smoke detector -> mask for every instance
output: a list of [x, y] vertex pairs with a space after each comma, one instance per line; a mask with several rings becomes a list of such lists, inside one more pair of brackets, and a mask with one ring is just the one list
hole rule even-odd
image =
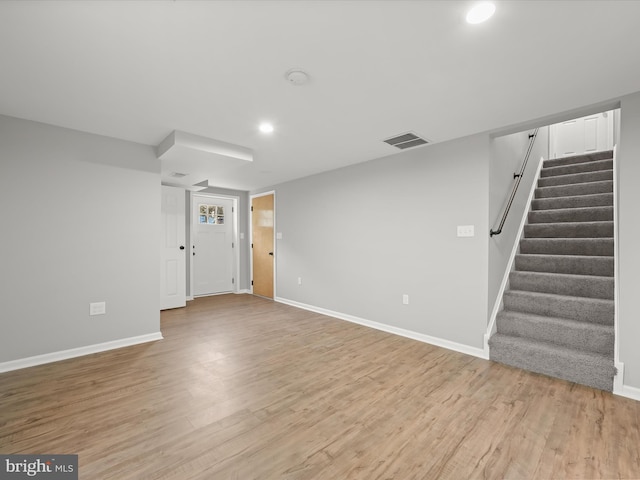
[[296, 86], [300, 86], [308, 83], [309, 79], [309, 74], [298, 68], [294, 68], [289, 70], [285, 73], [285, 77], [289, 83]]

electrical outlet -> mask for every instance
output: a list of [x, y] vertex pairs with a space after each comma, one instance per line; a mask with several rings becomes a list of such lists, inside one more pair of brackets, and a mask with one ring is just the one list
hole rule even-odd
[[298, 277], [298, 285], [302, 285], [302, 277]]
[[403, 294], [402, 298], [402, 302], [404, 305], [408, 305], [409, 303], [409, 295], [407, 294]]
[[90, 316], [107, 314], [106, 313], [106, 302], [97, 302], [93, 303], [90, 303], [90, 313], [89, 311]]

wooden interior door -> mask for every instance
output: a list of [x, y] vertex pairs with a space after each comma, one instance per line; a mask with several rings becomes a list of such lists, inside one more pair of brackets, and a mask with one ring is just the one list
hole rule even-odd
[[274, 260], [275, 256], [274, 245], [274, 194], [270, 194], [252, 198], [251, 204], [252, 232], [253, 290], [253, 294], [269, 298], [274, 298]]

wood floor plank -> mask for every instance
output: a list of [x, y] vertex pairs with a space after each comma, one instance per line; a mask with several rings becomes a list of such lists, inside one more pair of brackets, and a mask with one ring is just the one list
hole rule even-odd
[[162, 312], [164, 340], [7, 373], [0, 374], [0, 453], [78, 453], [81, 478], [90, 480], [189, 479], [207, 480], [446, 479], [577, 479], [640, 478], [640, 403], [593, 389], [501, 365], [249, 295], [226, 295], [196, 299], [186, 308]]

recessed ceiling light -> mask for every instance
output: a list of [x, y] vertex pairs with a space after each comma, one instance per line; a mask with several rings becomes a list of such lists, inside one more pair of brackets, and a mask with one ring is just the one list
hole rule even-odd
[[477, 4], [469, 10], [466, 17], [466, 21], [471, 24], [478, 24], [483, 22], [487, 20], [494, 14], [496, 7], [492, 2], [482, 2]]
[[260, 124], [259, 129], [262, 133], [272, 133], [274, 130], [273, 124], [265, 122]]

